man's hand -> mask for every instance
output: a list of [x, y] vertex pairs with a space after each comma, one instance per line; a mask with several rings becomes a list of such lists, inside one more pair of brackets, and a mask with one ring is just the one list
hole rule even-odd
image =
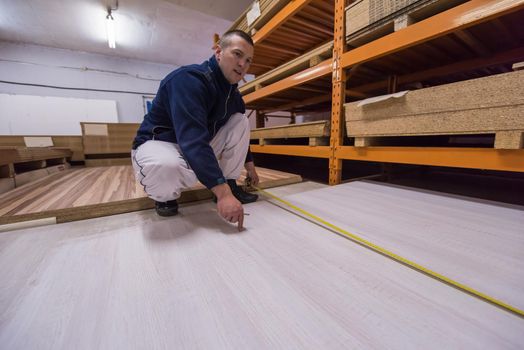
[[255, 168], [254, 162], [247, 162], [249, 163], [245, 163], [245, 168], [247, 172], [247, 177], [251, 179], [251, 183], [253, 186], [257, 186], [259, 182], [259, 178]]
[[217, 198], [217, 210], [220, 216], [229, 222], [234, 223], [238, 223], [238, 230], [241, 231], [243, 227], [243, 223], [244, 213], [243, 208], [240, 202], [235, 198], [230, 189], [229, 185], [225, 184], [221, 184], [216, 186], [211, 189]]

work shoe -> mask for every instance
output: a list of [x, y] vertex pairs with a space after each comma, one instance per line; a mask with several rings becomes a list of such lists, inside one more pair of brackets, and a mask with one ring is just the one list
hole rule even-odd
[[230, 187], [233, 194], [242, 204], [245, 204], [254, 202], [258, 199], [258, 195], [254, 194], [244, 191], [241, 187], [236, 184], [236, 180], [232, 179], [228, 179], [227, 182]]
[[167, 217], [176, 215], [178, 212], [178, 204], [177, 200], [170, 200], [172, 201], [163, 202], [159, 202], [155, 201], [155, 207], [156, 213], [160, 216]]

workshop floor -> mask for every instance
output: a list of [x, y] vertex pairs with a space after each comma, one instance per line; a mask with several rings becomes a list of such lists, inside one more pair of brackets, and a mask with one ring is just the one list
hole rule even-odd
[[[418, 349], [518, 349], [524, 341], [524, 318], [467, 294], [359, 245], [262, 198], [258, 202], [246, 205], [245, 231], [241, 232], [219, 218], [211, 201], [182, 206], [178, 216], [163, 219], [149, 210], [36, 228], [0, 233], [0, 344], [7, 349], [178, 349], [182, 348], [221, 349], [338, 349], [361, 348]], [[522, 309], [524, 297], [524, 208], [369, 182], [355, 182], [333, 187], [304, 183], [268, 190], [339, 226], [464, 283]]]

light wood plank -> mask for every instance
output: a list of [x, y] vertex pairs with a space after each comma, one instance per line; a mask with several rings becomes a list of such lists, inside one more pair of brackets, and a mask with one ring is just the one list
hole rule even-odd
[[518, 349], [524, 340], [524, 320], [438, 282], [322, 229], [266, 202], [247, 204], [246, 232], [241, 233], [218, 217], [211, 203], [181, 207], [181, 215], [173, 218], [160, 218], [150, 211], [0, 234], [0, 343], [7, 348], [69, 349], [78, 348], [125, 349], [129, 348], [280, 349], [308, 348], [317, 349], [377, 348], [400, 349], [442, 349], [461, 348]]
[[358, 181], [346, 184], [287, 197], [289, 201], [331, 223], [417, 263], [520, 309], [524, 309], [524, 233], [524, 207], [513, 206], [405, 188], [397, 186]]

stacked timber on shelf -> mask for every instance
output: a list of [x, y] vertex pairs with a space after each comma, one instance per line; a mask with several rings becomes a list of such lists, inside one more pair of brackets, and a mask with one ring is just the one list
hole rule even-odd
[[281, 144], [283, 140], [291, 139], [304, 138], [308, 139], [309, 146], [321, 146], [329, 144], [329, 133], [330, 126], [329, 121], [316, 121], [318, 122], [313, 122], [270, 127], [253, 129], [251, 132], [251, 140], [259, 140], [259, 145], [272, 144]]
[[419, 21], [438, 13], [465, 2], [467, 0], [402, 0], [398, 1], [384, 0], [357, 0], [348, 6], [346, 10], [346, 38], [349, 46], [356, 47], [403, 28], [411, 24]]
[[398, 96], [376, 101], [353, 102], [345, 105], [346, 129], [349, 137], [355, 137], [355, 146], [387, 145], [388, 137], [401, 136], [487, 134], [495, 134], [494, 147], [498, 149], [519, 149], [523, 147], [524, 118], [524, 70], [437, 86], [398, 94]]
[[310, 51], [305, 54], [282, 65], [268, 72], [258, 76], [253, 80], [245, 84], [238, 89], [244, 95], [276, 82], [286, 77], [304, 70], [304, 69], [316, 66], [321, 62], [332, 57], [333, 40]]
[[68, 148], [45, 147], [0, 146], [0, 193], [7, 192], [15, 188], [44, 177], [50, 174], [62, 171], [70, 167], [66, 160], [71, 157], [72, 153]]
[[89, 123], [81, 122], [82, 132], [82, 139], [85, 156], [85, 165], [87, 166], [131, 165], [130, 157], [132, 144], [140, 123]]
[[[317, 84], [300, 86], [284, 93], [280, 96], [271, 96], [251, 103], [253, 95], [271, 85], [307, 69], [312, 69], [329, 61], [332, 56], [333, 44], [333, 23], [334, 1], [293, 1], [283, 7], [278, 16], [253, 36], [255, 47], [254, 61], [249, 71], [257, 77], [239, 89], [245, 97], [248, 109], [258, 110], [257, 126], [264, 126], [263, 117], [275, 112], [286, 111], [293, 113], [305, 113], [311, 111], [324, 111], [331, 97], [330, 83], [329, 78]], [[305, 138], [309, 145], [326, 145], [329, 134], [329, 128], [324, 120], [319, 123], [288, 125], [264, 129], [260, 128], [252, 131], [251, 139], [258, 139], [260, 145], [292, 142], [303, 143], [297, 138]], [[281, 20], [285, 16], [290, 16], [285, 21]], [[323, 104], [319, 109], [318, 104]]]
[[253, 34], [262, 27], [276, 14], [286, 5], [291, 1], [289, 0], [256, 0], [248, 8], [233, 24], [229, 30], [238, 29], [250, 34]]

